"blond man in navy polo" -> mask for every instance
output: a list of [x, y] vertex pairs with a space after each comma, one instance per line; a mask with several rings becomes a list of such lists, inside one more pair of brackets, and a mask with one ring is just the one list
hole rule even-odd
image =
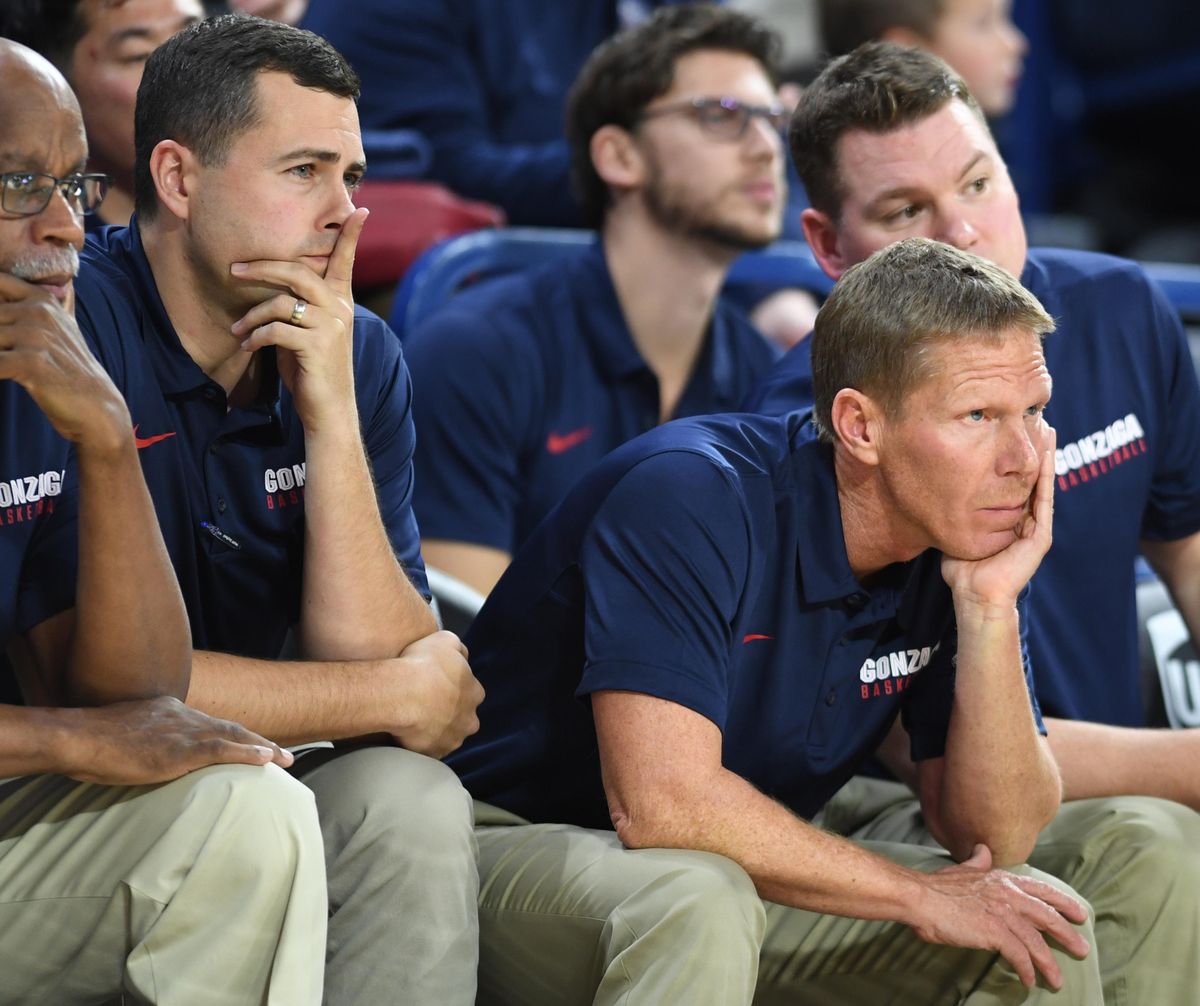
[[[977, 104], [960, 77], [938, 58], [918, 50], [872, 42], [831, 63], [805, 91], [792, 121], [792, 151], [814, 205], [803, 214], [810, 245], [823, 268], [834, 277], [888, 243], [916, 234], [968, 249], [1002, 266], [1040, 299], [1059, 325], [1046, 354], [1056, 393], [1046, 415], [1060, 433], [1054, 462], [1057, 502], [1055, 545], [1035, 575], [1026, 612], [1028, 643], [1038, 699], [1063, 779], [1064, 805], [1029, 857], [1030, 864], [1068, 880], [1094, 904], [1107, 1001], [1191, 1004], [1200, 975], [1200, 960], [1189, 948], [1200, 936], [1200, 903], [1187, 898], [1200, 887], [1200, 774], [1194, 770], [1200, 731], [1147, 729], [1138, 656], [1134, 561], [1141, 550], [1160, 573], [1195, 638], [1200, 626], [1200, 388], [1179, 316], [1138, 264], [1103, 254], [1028, 248], [1016, 192]], [[838, 818], [844, 822], [888, 804], [893, 839], [930, 841], [910, 792], [895, 783], [859, 780], [840, 797]], [[806, 343], [779, 361], [748, 407], [779, 415], [811, 403], [813, 374]], [[1171, 928], [1157, 926], [1162, 893], [1173, 892], [1180, 915]], [[1110, 825], [1120, 817], [1127, 823], [1119, 842]]]
[[[1051, 1002], [1097, 1003], [1102, 995], [1086, 907], [1042, 875], [995, 868], [1021, 862], [1059, 805], [1060, 784], [1030, 691], [1019, 635], [1017, 599], [1051, 542], [1053, 435], [1041, 418], [1051, 391], [1040, 342], [1054, 322], [1014, 279], [988, 263], [931, 241], [897, 244], [847, 274], [819, 314], [813, 352], [821, 356], [817, 412], [776, 419], [735, 414], [671, 423], [616, 450], [578, 485], [533, 535], [488, 600], [469, 635], [475, 669], [488, 689], [481, 732], [450, 760], [478, 800], [481, 877], [481, 990], [495, 1002], [582, 1001], [590, 979], [596, 1003]], [[910, 729], [924, 807], [951, 855], [913, 846], [847, 841], [810, 823], [825, 802], [867, 757], [898, 714]], [[536, 930], [553, 953], [533, 992], [505, 994], [509, 984], [539, 973], [522, 942]]]

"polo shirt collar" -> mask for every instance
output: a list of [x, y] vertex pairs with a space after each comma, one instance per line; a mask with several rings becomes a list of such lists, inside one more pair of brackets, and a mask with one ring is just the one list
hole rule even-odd
[[[580, 327], [592, 350], [605, 377], [616, 380], [640, 373], [649, 373], [649, 368], [637, 349], [627, 323], [605, 258], [602, 241], [597, 239], [573, 264], [571, 281], [580, 294], [578, 301], [586, 306], [587, 315], [579, 319]], [[708, 411], [733, 410], [738, 404], [735, 333], [734, 327], [720, 310], [719, 301], [714, 304], [704, 342], [688, 384], [689, 388], [699, 375], [705, 375], [716, 395], [706, 396], [720, 407]]]
[[928, 562], [941, 559], [932, 549], [909, 562], [897, 563], [882, 570], [874, 577], [870, 588], [865, 588], [857, 579], [849, 565], [838, 497], [832, 447], [817, 440], [810, 412], [792, 413], [787, 422], [795, 424], [790, 440], [792, 472], [798, 524], [804, 531], [797, 536], [797, 549], [800, 593], [806, 602], [816, 604], [844, 601], [876, 618], [892, 614], [903, 627], [915, 624]]

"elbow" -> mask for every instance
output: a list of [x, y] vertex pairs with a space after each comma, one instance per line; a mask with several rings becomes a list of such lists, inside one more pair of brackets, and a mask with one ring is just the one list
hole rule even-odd
[[1039, 792], [1038, 795], [1017, 805], [971, 817], [964, 815], [960, 819], [949, 822], [927, 818], [927, 824], [932, 837], [947, 849], [955, 860], [959, 862], [969, 859], [978, 844], [983, 844], [991, 851], [994, 867], [1005, 867], [1025, 863], [1033, 851], [1039, 834], [1057, 811], [1059, 802], [1054, 792]]
[[609, 815], [617, 835], [623, 845], [628, 849], [663, 848], [662, 829], [651, 815], [631, 814], [623, 810], [612, 810]]
[[1008, 867], [1025, 863], [1033, 851], [1040, 833], [1053, 817], [1059, 805], [1059, 801], [1046, 794], [1034, 798], [976, 825], [958, 829], [956, 835], [941, 839], [957, 861], [969, 858], [976, 844], [987, 845], [992, 854], [994, 867]]
[[1011, 834], [1005, 835], [989, 847], [992, 852], [994, 867], [1007, 868], [1025, 863], [1033, 851], [1040, 829], [1031, 831], [1025, 829], [1015, 830]]
[[625, 800], [614, 794], [609, 795], [609, 807], [610, 819], [620, 841], [627, 849], [668, 848], [688, 847], [684, 830], [680, 826], [685, 819], [675, 807], [676, 799], [671, 795], [657, 788], [638, 793], [633, 800]]
[[192, 655], [190, 636], [186, 628], [180, 638], [160, 641], [155, 645], [149, 645], [139, 656], [108, 660], [88, 659], [86, 668], [74, 661], [62, 689], [64, 705], [97, 706], [123, 701], [144, 700], [168, 696], [185, 702], [190, 683]]

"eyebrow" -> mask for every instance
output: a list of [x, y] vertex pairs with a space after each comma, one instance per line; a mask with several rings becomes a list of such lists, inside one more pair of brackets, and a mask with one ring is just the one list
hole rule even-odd
[[[7, 172], [24, 172], [50, 174], [39, 156], [19, 151], [0, 151], [0, 170]], [[86, 169], [87, 157], [85, 155], [70, 166], [64, 177], [74, 174], [81, 173]]]
[[[110, 42], [117, 44], [133, 39], [139, 40], [152, 38], [153, 33], [150, 28], [139, 26], [132, 26], [118, 31], [109, 37]], [[201, 20], [193, 15], [182, 19], [177, 24], [175, 30], [177, 32]]]
[[[283, 163], [296, 160], [314, 160], [319, 162], [335, 164], [341, 160], [341, 155], [335, 151], [312, 148], [298, 148], [278, 157], [275, 163]], [[366, 166], [365, 161], [357, 160], [348, 165], [347, 170], [365, 172]]]
[[[898, 199], [910, 199], [923, 193], [923, 188], [915, 186], [899, 186], [884, 191], [871, 200], [867, 206], [868, 212], [878, 212], [880, 205]], [[957, 183], [961, 181], [973, 172], [981, 160], [990, 159], [991, 155], [987, 151], [979, 150], [966, 164], [956, 178]]]

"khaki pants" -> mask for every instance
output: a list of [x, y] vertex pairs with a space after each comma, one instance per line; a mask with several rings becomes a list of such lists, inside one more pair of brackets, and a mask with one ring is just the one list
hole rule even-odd
[[[1056, 995], [1041, 987], [1027, 992], [1009, 966], [994, 953], [925, 944], [903, 925], [827, 916], [762, 902], [744, 870], [724, 857], [688, 850], [624, 850], [614, 833], [557, 825], [534, 825], [479, 802], [475, 805], [480, 856], [480, 1005], [532, 1006], [738, 1006], [742, 1004], [917, 1006], [969, 1003], [973, 1006], [1025, 1003], [1094, 1006], [1101, 1002], [1100, 977], [1094, 955], [1081, 963], [1058, 951], [1066, 987]], [[945, 853], [909, 845], [866, 842], [873, 851], [917, 869], [932, 870], [950, 864]], [[1090, 921], [1081, 931], [1094, 944]]]
[[0, 782], [0, 1002], [54, 1006], [104, 1002], [124, 993], [126, 1002], [181, 1006], [303, 1006], [320, 1002], [326, 921], [325, 874], [312, 795], [277, 767], [215, 766], [160, 786], [111, 787], [80, 783], [55, 775]]
[[471, 802], [455, 774], [438, 760], [397, 748], [370, 747], [355, 749], [324, 749], [303, 753], [292, 770], [315, 795], [325, 849], [330, 911], [324, 1001], [331, 1006], [466, 1006], [475, 1003], [478, 945], [476, 850]]
[[[1095, 945], [1102, 973], [1105, 1005], [1117, 1006], [1196, 1006], [1200, 993], [1200, 815], [1177, 803], [1148, 797], [1119, 797], [1066, 802], [1040, 836], [1028, 864], [1065, 881], [1093, 906], [1095, 918]], [[820, 818], [830, 830], [876, 840], [936, 844], [925, 827], [917, 801], [904, 785], [856, 776], [826, 807]]]

